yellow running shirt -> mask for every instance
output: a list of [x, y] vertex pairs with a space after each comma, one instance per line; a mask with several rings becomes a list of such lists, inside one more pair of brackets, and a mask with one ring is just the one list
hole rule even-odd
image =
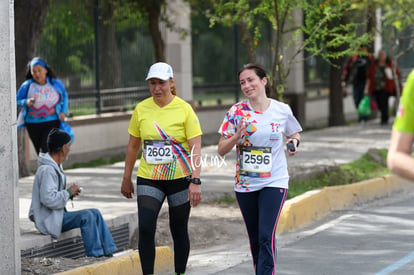
[[179, 97], [175, 96], [173, 100], [167, 105], [161, 108], [154, 101], [152, 97], [148, 98], [137, 104], [130, 121], [128, 131], [130, 135], [141, 139], [142, 156], [141, 157], [137, 175], [144, 178], [158, 180], [168, 180], [180, 178], [191, 175], [191, 153], [189, 147], [188, 140], [196, 137], [202, 135], [199, 119], [190, 105]]
[[409, 75], [406, 82], [400, 101], [399, 108], [394, 123], [393, 128], [401, 132], [414, 134], [414, 69]]

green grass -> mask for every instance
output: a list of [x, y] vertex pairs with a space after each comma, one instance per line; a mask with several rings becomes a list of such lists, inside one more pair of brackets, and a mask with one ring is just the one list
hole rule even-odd
[[90, 108], [84, 107], [86, 108], [78, 108], [72, 111], [72, 109], [70, 112], [72, 116], [76, 116], [91, 115], [96, 113], [96, 109], [91, 107]]
[[[377, 177], [389, 174], [389, 171], [386, 166], [387, 149], [380, 150], [374, 149], [365, 154], [358, 159], [349, 163], [332, 168], [325, 172], [323, 172], [305, 179], [292, 180], [289, 185], [288, 199], [290, 199], [311, 190], [318, 189], [327, 186], [343, 185], [350, 184]], [[234, 204], [236, 203], [235, 197], [226, 195], [222, 198], [214, 201], [211, 203], [227, 205]]]
[[[201, 93], [199, 94], [195, 93], [193, 99], [198, 105], [201, 100], [202, 107], [203, 106], [217, 106], [218, 104], [218, 100], [220, 100], [222, 106], [223, 105], [231, 105], [235, 103], [235, 95], [234, 91], [224, 91], [222, 92], [216, 93], [212, 92], [206, 93]], [[239, 94], [239, 98], [243, 97]]]
[[386, 166], [386, 160], [387, 152], [386, 148], [381, 150], [372, 150], [365, 154], [360, 158], [347, 164], [341, 165], [330, 170], [306, 179], [301, 179], [292, 181], [289, 186], [289, 190], [288, 199], [295, 197], [308, 191], [328, 186], [343, 185], [350, 184], [373, 178], [382, 176], [389, 173], [389, 171]]
[[[327, 186], [343, 185], [350, 184], [377, 177], [389, 174], [386, 164], [387, 150], [385, 149], [372, 149], [358, 159], [349, 163], [342, 165], [333, 168], [305, 179], [292, 180], [289, 185], [288, 199], [290, 199], [311, 190], [318, 189]], [[85, 163], [78, 163], [72, 165], [65, 169], [70, 169], [84, 167], [96, 167], [104, 165], [108, 165], [125, 160], [125, 156], [123, 155], [107, 159], [102, 158]], [[236, 203], [234, 196], [226, 195], [218, 200], [211, 201], [214, 204], [231, 205]]]
[[84, 163], [76, 163], [69, 166], [65, 169], [85, 168], [97, 167], [107, 165], [113, 164], [117, 162], [124, 161], [125, 159], [125, 155], [121, 155], [123, 156], [117, 156], [110, 158], [101, 158]]
[[218, 199], [213, 200], [210, 202], [209, 203], [218, 205], [227, 206], [236, 204], [236, 200], [234, 196], [235, 195], [231, 195], [225, 194], [225, 196]]

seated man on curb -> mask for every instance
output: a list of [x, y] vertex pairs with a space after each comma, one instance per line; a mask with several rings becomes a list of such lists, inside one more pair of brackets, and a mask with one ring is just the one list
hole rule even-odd
[[63, 170], [62, 165], [70, 150], [71, 140], [69, 135], [64, 131], [54, 128], [49, 133], [47, 140], [48, 153], [40, 153], [38, 161], [38, 168], [35, 177], [32, 193], [32, 200], [29, 215], [30, 220], [34, 222], [36, 227], [42, 234], [51, 235], [53, 239], [58, 239], [61, 233], [76, 228], [80, 228], [87, 256], [95, 257], [106, 256], [111, 256], [117, 249], [111, 234], [99, 210], [95, 209], [88, 209], [77, 211], [67, 211], [65, 206], [69, 199], [72, 199], [80, 193], [80, 188], [75, 184], [66, 190], [66, 177]]

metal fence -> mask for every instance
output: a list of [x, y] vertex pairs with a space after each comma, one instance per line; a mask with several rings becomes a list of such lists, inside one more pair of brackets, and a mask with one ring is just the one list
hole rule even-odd
[[[118, 18], [128, 18], [128, 20], [109, 20], [110, 15], [106, 14], [104, 6], [90, 6], [91, 1], [73, 0], [52, 1], [37, 50], [39, 56], [45, 58], [64, 83], [69, 95], [69, 111], [74, 115], [90, 114], [103, 112], [131, 110], [141, 99], [150, 96], [144, 77], [148, 68], [154, 61], [154, 51], [151, 37], [146, 26], [133, 21], [128, 15], [119, 15]], [[239, 100], [241, 94], [239, 86], [235, 81], [239, 65], [246, 62], [246, 54], [242, 47], [241, 38], [237, 27], [216, 26], [210, 29], [208, 19], [201, 16], [192, 15], [192, 33], [193, 79], [194, 83], [193, 92], [195, 104], [202, 107], [216, 105], [231, 104]], [[267, 39], [258, 46], [258, 60], [266, 67], [270, 67], [271, 45], [271, 28], [268, 26], [263, 29], [263, 37]], [[319, 62], [315, 59], [311, 66], [305, 63], [305, 67], [312, 67], [312, 80], [316, 79], [326, 81], [325, 69], [317, 66]]]
[[69, 112], [73, 115], [91, 114], [96, 113], [103, 112], [124, 111], [133, 109], [137, 102], [151, 95], [146, 86], [140, 86], [138, 87], [132, 87], [100, 90], [99, 96], [94, 90], [85, 90], [78, 92], [69, 92]]
[[[138, 102], [150, 96], [151, 95], [147, 85], [141, 86], [101, 90], [98, 96], [94, 90], [73, 91], [69, 92], [69, 110], [72, 115], [92, 114], [97, 113], [97, 104], [100, 104], [100, 108], [101, 112], [108, 112], [132, 110]], [[193, 101], [197, 107], [203, 108], [204, 107], [228, 105], [233, 104], [241, 99], [242, 95], [239, 84], [235, 82], [219, 83], [195, 84], [193, 85], [194, 96]], [[305, 84], [305, 92], [307, 100], [314, 100], [328, 95], [328, 84], [325, 82], [313, 82]]]
[[[147, 85], [140, 86], [121, 88], [100, 90], [99, 96], [93, 89], [85, 89], [81, 91], [69, 91], [69, 112], [73, 115], [77, 115], [98, 113], [98, 109], [102, 112], [108, 112], [132, 110], [138, 102], [150, 96], [151, 95]], [[194, 96], [193, 100], [196, 105], [200, 107], [211, 106], [215, 106], [227, 104], [232, 104], [239, 100], [240, 94], [239, 83], [209, 83], [207, 84], [196, 84], [193, 86], [194, 92]]]

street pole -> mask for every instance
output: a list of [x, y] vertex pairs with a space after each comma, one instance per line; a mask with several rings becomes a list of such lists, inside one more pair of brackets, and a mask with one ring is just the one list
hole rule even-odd
[[[234, 50], [233, 48], [234, 56], [234, 68], [235, 74], [234, 72], [234, 77], [236, 77], [239, 69], [240, 69], [239, 60], [239, 31], [238, 29], [239, 27], [236, 23], [233, 28], [233, 34], [234, 32], [233, 40], [233, 44]], [[235, 91], [235, 102], [239, 102], [239, 85], [236, 85]], [[238, 83], [238, 79], [236, 78], [236, 83]]]
[[99, 58], [100, 54], [99, 49], [99, 2], [100, 1], [96, 0], [94, 2], [94, 30], [95, 38], [94, 36], [95, 60], [95, 77], [96, 99], [96, 114], [100, 114], [101, 112], [101, 104], [100, 83], [100, 63]]
[[17, 149], [16, 102], [15, 56], [14, 49], [14, 4], [13, 0], [7, 1], [0, 1], [0, 34], [0, 59], [4, 65], [0, 73], [0, 108], [1, 112], [0, 121], [0, 192], [1, 196], [0, 203], [0, 260], [1, 274], [21, 274], [20, 251], [19, 201], [18, 188], [18, 158]]

